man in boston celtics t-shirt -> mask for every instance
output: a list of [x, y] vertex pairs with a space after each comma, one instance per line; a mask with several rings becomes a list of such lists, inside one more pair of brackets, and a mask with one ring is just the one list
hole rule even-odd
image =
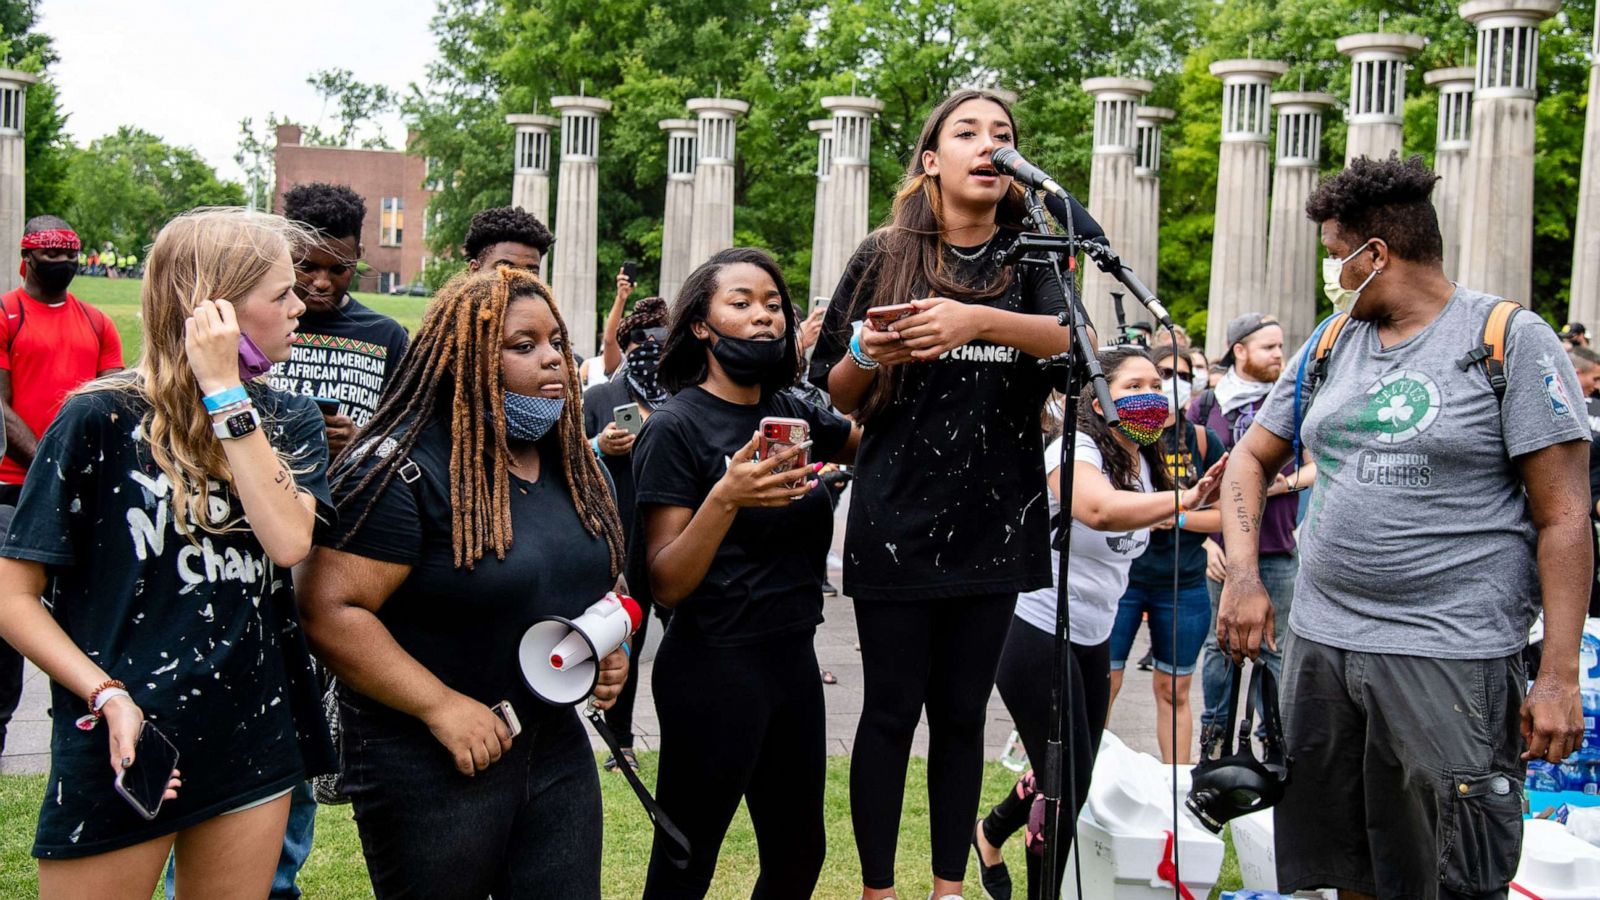
[[407, 345], [407, 333], [396, 321], [361, 304], [348, 293], [362, 250], [361, 234], [365, 212], [364, 200], [349, 187], [324, 183], [295, 186], [284, 194], [284, 216], [314, 229], [322, 241], [296, 250], [296, 292], [307, 306], [296, 333], [291, 359], [273, 368], [270, 382], [277, 389], [317, 398], [324, 413], [331, 459], [337, 456], [377, 410], [387, 380], [397, 368]]
[[[1351, 319], [1337, 340], [1309, 407], [1296, 414], [1295, 389], [1306, 346], [1291, 360], [1250, 430], [1233, 450], [1222, 490], [1228, 571], [1219, 613], [1218, 638], [1236, 657], [1257, 655], [1274, 622], [1256, 562], [1265, 483], [1290, 458], [1297, 425], [1318, 472], [1300, 535], [1300, 567], [1283, 666], [1282, 706], [1291, 777], [1275, 814], [1278, 891], [1338, 887], [1341, 897], [1504, 898], [1520, 858], [1525, 761], [1560, 761], [1582, 742], [1582, 719], [1577, 677], [1580, 631], [1588, 603], [1591, 556], [1586, 475], [1590, 435], [1574, 370], [1553, 330], [1531, 311], [1517, 311], [1503, 329], [1486, 325], [1500, 299], [1450, 282], [1442, 268], [1441, 237], [1430, 195], [1437, 178], [1416, 156], [1409, 161], [1359, 159], [1321, 186], [1306, 204], [1326, 250], [1324, 292]], [[1498, 396], [1476, 351], [1485, 345], [1486, 330], [1505, 336], [1503, 397]], [[1544, 660], [1530, 689], [1521, 653], [1539, 606], [1544, 612]]]

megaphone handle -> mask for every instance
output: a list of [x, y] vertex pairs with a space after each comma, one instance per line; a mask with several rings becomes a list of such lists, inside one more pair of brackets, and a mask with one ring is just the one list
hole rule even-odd
[[688, 839], [673, 823], [650, 793], [624, 755], [615, 735], [606, 723], [600, 711], [590, 708], [583, 713], [607, 746], [650, 819], [670, 844], [668, 856], [675, 868], [686, 869], [690, 858], [690, 845]]

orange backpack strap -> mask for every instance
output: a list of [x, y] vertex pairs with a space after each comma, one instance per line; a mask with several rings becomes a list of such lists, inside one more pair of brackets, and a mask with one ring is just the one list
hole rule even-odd
[[1350, 320], [1348, 314], [1340, 314], [1331, 318], [1323, 329], [1314, 351], [1313, 361], [1319, 369], [1323, 367], [1326, 359], [1331, 353], [1340, 335]]
[[1458, 366], [1464, 371], [1476, 364], [1482, 365], [1498, 402], [1502, 402], [1507, 389], [1507, 383], [1505, 362], [1510, 331], [1516, 313], [1524, 308], [1515, 300], [1500, 300], [1492, 309], [1486, 321], [1481, 345], [1475, 348], [1458, 361]]

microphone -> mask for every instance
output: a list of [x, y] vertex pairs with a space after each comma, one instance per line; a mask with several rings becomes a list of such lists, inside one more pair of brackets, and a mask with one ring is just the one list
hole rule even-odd
[[1164, 306], [1121, 259], [1102, 234], [1083, 244], [1083, 249], [1102, 271], [1116, 279], [1143, 305], [1162, 327], [1174, 328], [1174, 323]]
[[1059, 198], [1064, 202], [1070, 199], [1071, 195], [1058, 183], [1042, 170], [1030, 163], [1014, 149], [1010, 147], [1000, 147], [991, 152], [991, 162], [998, 172], [1009, 175], [1029, 186]]
[[1104, 230], [1085, 208], [1074, 198], [1065, 201], [1053, 194], [1046, 193], [1043, 198], [1043, 204], [1053, 219], [1065, 226], [1069, 216], [1074, 234], [1079, 240], [1086, 241], [1105, 240], [1106, 236]]

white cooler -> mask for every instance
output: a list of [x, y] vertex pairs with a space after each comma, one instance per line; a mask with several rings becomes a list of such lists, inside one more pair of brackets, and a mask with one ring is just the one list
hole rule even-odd
[[[1170, 768], [1147, 754], [1132, 751], [1110, 732], [1104, 734], [1086, 806], [1080, 815], [1073, 856], [1082, 848], [1083, 897], [1110, 900], [1171, 900], [1174, 886], [1156, 874], [1167, 855], [1167, 834], [1173, 830], [1173, 797]], [[1180, 766], [1178, 802], [1181, 811], [1176, 848], [1182, 881], [1196, 899], [1208, 897], [1219, 875], [1224, 853], [1224, 842], [1199, 825], [1181, 805], [1188, 787], [1185, 768]], [[1063, 896], [1078, 895], [1072, 856], [1064, 864]]]

